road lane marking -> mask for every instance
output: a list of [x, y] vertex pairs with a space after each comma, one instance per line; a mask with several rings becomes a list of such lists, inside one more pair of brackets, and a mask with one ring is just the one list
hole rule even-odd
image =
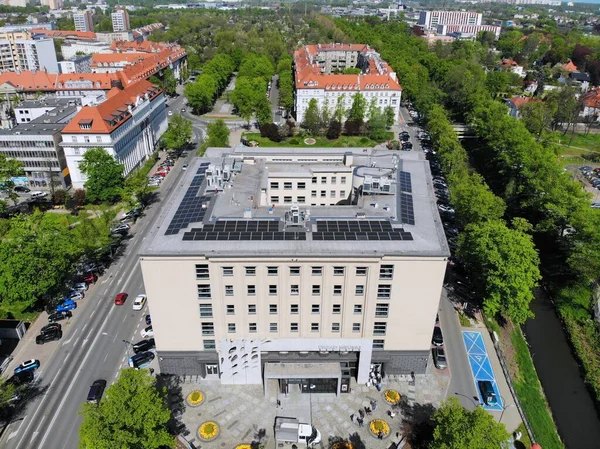
[[64, 346], [70, 343], [75, 335], [79, 329], [75, 329], [75, 330], [70, 337], [70, 338], [62, 343], [62, 346]]
[[41, 426], [43, 423], [47, 415], [43, 415], [40, 421], [40, 423], [34, 432], [36, 434], [38, 434]]

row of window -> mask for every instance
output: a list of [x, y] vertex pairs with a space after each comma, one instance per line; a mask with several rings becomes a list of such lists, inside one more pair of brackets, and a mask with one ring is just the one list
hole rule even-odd
[[[394, 265], [385, 264], [380, 266], [379, 275], [379, 279], [389, 280], [393, 279], [394, 269]], [[209, 279], [210, 273], [208, 264], [195, 264], [196, 274], [196, 279]], [[234, 276], [234, 266], [224, 266], [220, 268], [222, 276]], [[333, 266], [333, 276], [344, 276], [346, 272], [346, 267], [340, 266]], [[244, 266], [246, 276], [257, 276], [257, 266]], [[289, 276], [301, 276], [301, 266], [289, 266]], [[323, 276], [323, 266], [311, 266], [311, 276]], [[268, 276], [278, 276], [280, 267], [276, 266], [266, 266]], [[366, 276], [368, 272], [368, 267], [355, 267], [355, 276]]]
[[37, 141], [15, 140], [2, 140], [0, 143], [0, 148], [33, 148], [37, 147], [50, 148], [54, 148], [54, 142], [50, 140], [51, 141]]
[[[386, 303], [377, 303], [376, 306], [375, 317], [386, 318], [389, 316], [389, 311], [390, 305]], [[212, 304], [201, 303], [199, 306], [200, 318], [213, 318], [213, 311]], [[247, 311], [248, 315], [257, 315], [257, 304], [251, 304], [247, 306]], [[332, 314], [342, 314], [342, 308], [341, 304], [332, 304]], [[235, 315], [235, 305], [230, 304], [225, 306], [227, 315]], [[311, 304], [311, 310], [312, 314], [320, 314], [321, 308], [320, 304]], [[269, 304], [269, 314], [278, 314], [278, 304]], [[299, 314], [299, 304], [290, 304], [290, 314]], [[353, 310], [356, 315], [362, 314], [363, 310], [363, 306], [360, 304], [355, 304]]]
[[[201, 324], [202, 336], [215, 336], [215, 330], [214, 323], [210, 322], [202, 322]], [[387, 329], [387, 322], [374, 322], [373, 335], [380, 336], [385, 336]], [[248, 333], [257, 333], [258, 324], [254, 322], [248, 324]], [[361, 333], [361, 323], [352, 323], [352, 333]], [[269, 324], [269, 332], [278, 332], [278, 323], [273, 322]], [[320, 323], [315, 322], [311, 324], [311, 332], [320, 332]], [[299, 323], [295, 322], [290, 324], [290, 332], [299, 332]], [[236, 323], [228, 323], [228, 333], [234, 333], [237, 331], [236, 327]], [[341, 327], [339, 323], [332, 323], [331, 330], [333, 332], [340, 332]]]
[[[216, 341], [212, 339], [208, 340], [203, 340], [203, 344], [204, 350], [216, 350]], [[373, 349], [375, 350], [379, 349], [380, 350], [384, 349], [384, 339], [373, 339]], [[276, 323], [271, 323], [275, 325], [275, 329], [277, 329]], [[277, 330], [271, 330], [271, 332], [277, 332]], [[236, 332], [234, 330], [229, 332]], [[269, 329], [272, 329], [271, 325]], [[235, 323], [234, 328], [235, 330]], [[297, 331], [292, 332], [298, 332]], [[296, 328], [297, 330], [297, 325]], [[332, 328], [333, 330], [333, 325]]]
[[[346, 199], [346, 191], [344, 190], [338, 192], [334, 190], [329, 191], [329, 196], [327, 196], [327, 191], [322, 190], [320, 193], [320, 198], [337, 198]], [[293, 196], [283, 196], [283, 203], [288, 204], [295, 202], [301, 204], [306, 204], [306, 196], [298, 196], [294, 202]], [[273, 195], [270, 198], [270, 202], [276, 204], [281, 202], [279, 196]], [[317, 191], [311, 191], [311, 198], [317, 198]]]
[[[329, 183], [333, 185], [337, 184], [337, 176], [333, 176], [328, 180], [328, 176], [320, 176], [320, 183], [325, 184]], [[270, 189], [276, 190], [280, 188], [280, 182], [276, 181], [270, 181]], [[292, 190], [294, 182], [289, 182], [285, 181], [287, 182], [283, 182], [283, 190]], [[296, 189], [306, 189], [306, 182], [296, 182]], [[340, 184], [345, 185], [347, 180], [347, 176], [340, 176]], [[318, 177], [312, 177], [311, 184], [318, 184]]]
[[50, 168], [55, 168], [59, 167], [59, 164], [57, 160], [31, 160], [21, 159], [21, 163], [22, 162], [24, 167], [29, 167]]
[[[212, 295], [211, 284], [198, 284], [197, 289], [198, 299], [211, 299]], [[391, 285], [387, 284], [378, 284], [377, 297], [379, 299], [391, 299]], [[341, 284], [333, 285], [333, 296], [342, 296], [343, 288]], [[355, 285], [355, 296], [363, 296], [365, 292], [365, 285]], [[298, 284], [292, 284], [290, 287], [290, 296], [298, 296], [300, 288]], [[322, 292], [321, 285], [314, 284], [311, 291], [313, 296], [320, 296]], [[249, 296], [255, 296], [257, 293], [256, 285], [247, 285], [247, 290], [246, 294]], [[278, 295], [278, 286], [275, 284], [270, 284], [268, 288], [269, 295]], [[234, 296], [234, 285], [225, 285], [225, 296]]]

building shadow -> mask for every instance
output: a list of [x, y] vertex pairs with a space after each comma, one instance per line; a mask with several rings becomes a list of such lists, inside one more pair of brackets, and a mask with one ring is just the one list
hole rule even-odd
[[171, 416], [167, 426], [170, 432], [176, 435], [180, 434], [186, 437], [190, 433], [182, 420], [186, 407], [181, 386], [181, 382], [179, 376], [164, 374], [158, 374], [156, 385], [158, 389], [165, 392], [165, 397], [168, 407], [171, 412]]
[[2, 427], [0, 429], [0, 437], [9, 423], [10, 424], [24, 419], [28, 404], [32, 402], [41, 396], [47, 393], [49, 386], [41, 386], [38, 379], [35, 383], [28, 385], [22, 385], [18, 387], [15, 392], [17, 399], [6, 404], [0, 408], [0, 423]]
[[351, 444], [354, 449], [366, 449], [366, 445], [358, 433], [355, 432], [348, 437], [349, 438], [344, 438], [336, 436], [331, 436], [328, 438], [327, 449], [346, 449], [350, 446], [343, 446], [346, 444]]

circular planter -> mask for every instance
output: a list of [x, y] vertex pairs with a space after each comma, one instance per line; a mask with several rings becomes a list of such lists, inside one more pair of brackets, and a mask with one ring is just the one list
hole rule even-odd
[[252, 449], [252, 448], [251, 444], [241, 444], [237, 446], [236, 445], [235, 449]]
[[303, 140], [306, 145], [314, 145], [316, 142], [317, 141], [313, 138], [307, 138]]
[[204, 393], [198, 390], [193, 391], [187, 395], [186, 400], [186, 404], [191, 407], [196, 407], [200, 405], [204, 402], [205, 397]]
[[390, 427], [388, 423], [384, 420], [380, 419], [375, 419], [369, 422], [369, 430], [372, 436], [379, 438], [380, 431], [383, 435], [382, 439], [386, 439], [390, 434]]
[[216, 422], [212, 421], [208, 421], [201, 424], [198, 429], [197, 435], [201, 440], [206, 442], [215, 440], [219, 436], [220, 432], [220, 427]]
[[354, 449], [354, 445], [349, 442], [342, 441], [334, 443], [331, 447], [331, 449]]
[[396, 404], [400, 401], [401, 397], [399, 392], [397, 391], [392, 389], [388, 389], [383, 392], [384, 398], [389, 404]]

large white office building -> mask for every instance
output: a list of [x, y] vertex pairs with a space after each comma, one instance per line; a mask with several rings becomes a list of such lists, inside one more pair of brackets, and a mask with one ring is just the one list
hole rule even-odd
[[165, 97], [160, 89], [144, 79], [122, 90], [114, 88], [108, 92], [106, 101], [96, 106], [84, 106], [63, 130], [62, 134], [64, 151], [74, 188], [83, 188], [87, 179], [78, 167], [87, 149], [99, 147], [104, 148], [117, 160], [124, 165], [124, 174], [126, 175], [136, 168], [153, 153], [159, 138], [168, 128]]
[[482, 14], [468, 11], [421, 11], [420, 14], [418, 24], [426, 27], [430, 29], [436, 29], [438, 25], [482, 25]]
[[[296, 122], [301, 123], [304, 119], [305, 113], [311, 99], [316, 99], [320, 110], [326, 108], [330, 111], [334, 110], [340, 97], [345, 109], [350, 109], [355, 94], [359, 93], [370, 103], [374, 98], [381, 109], [391, 106], [397, 118], [399, 115], [402, 90], [395, 72], [380, 56], [375, 50], [364, 44], [318, 44], [316, 45], [306, 45], [297, 50], [294, 55], [294, 70], [296, 94], [295, 101]], [[345, 68], [357, 68], [362, 71], [358, 74], [340, 74]]]
[[211, 149], [191, 163], [178, 187], [167, 200], [139, 255], [149, 305], [161, 372], [217, 379], [224, 384], [263, 384], [266, 393], [297, 388], [304, 392], [349, 392], [352, 382], [366, 383], [373, 375], [424, 373], [430, 357], [431, 340], [449, 252], [434, 197], [429, 164], [421, 154], [347, 148], [286, 148], [268, 149], [239, 146], [233, 149]]

